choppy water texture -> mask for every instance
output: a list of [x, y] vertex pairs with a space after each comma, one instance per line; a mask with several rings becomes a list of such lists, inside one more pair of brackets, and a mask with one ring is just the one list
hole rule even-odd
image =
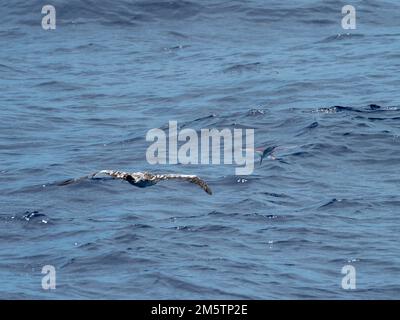
[[[342, 1], [77, 1], [49, 1], [57, 8], [57, 30], [44, 32], [41, 27], [43, 1], [1, 1], [0, 48], [0, 297], [5, 299], [24, 298], [119, 298], [155, 299], [182, 298], [324, 298], [343, 299], [400, 298], [399, 200], [400, 128], [400, 49], [399, 2], [395, 1], [351, 1], [357, 10], [357, 29], [347, 34], [340, 26]], [[256, 147], [287, 146], [277, 155], [282, 161], [269, 159], [257, 164], [253, 176], [235, 177], [233, 166], [179, 165], [152, 166], [147, 163], [145, 134], [150, 128], [165, 127], [169, 120], [177, 120], [180, 125], [192, 128], [255, 128]], [[209, 196], [194, 186], [180, 183], [163, 183], [141, 190], [121, 181], [88, 181], [63, 187], [53, 186], [53, 182], [84, 175], [99, 169], [194, 173], [209, 181], [215, 195]], [[57, 272], [57, 290], [44, 292], [41, 287], [43, 265], [54, 265]], [[357, 270], [357, 290], [343, 291], [341, 268], [349, 263]]]

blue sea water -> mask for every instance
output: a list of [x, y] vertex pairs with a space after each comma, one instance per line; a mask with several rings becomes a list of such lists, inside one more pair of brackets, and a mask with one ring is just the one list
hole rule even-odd
[[[1, 0], [0, 41], [0, 299], [396, 299], [400, 298], [399, 199], [400, 131], [400, 3], [396, 1], [261, 1], [155, 1]], [[282, 146], [278, 160], [265, 159], [250, 176], [237, 177], [232, 165], [149, 165], [145, 155], [149, 143], [144, 139], [148, 130], [166, 126], [170, 120], [197, 130], [204, 128], [255, 128], [256, 147]], [[165, 182], [142, 190], [118, 180], [85, 181], [61, 187], [53, 183], [102, 169], [190, 173], [197, 174], [208, 182], [214, 193], [211, 197], [194, 186], [176, 182]], [[53, 4], [57, 11], [57, 29], [45, 31], [41, 26], [41, 7], [46, 4]], [[343, 31], [341, 7], [351, 3], [356, 9], [357, 29]], [[43, 265], [53, 265], [56, 270], [57, 290], [42, 290]], [[356, 290], [344, 290], [341, 285], [344, 265], [352, 265], [356, 270]]]

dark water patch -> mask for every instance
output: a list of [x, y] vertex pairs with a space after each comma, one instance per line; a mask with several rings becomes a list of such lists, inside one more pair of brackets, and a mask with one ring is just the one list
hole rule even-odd
[[319, 26], [331, 26], [337, 24], [337, 21], [332, 19], [303, 19], [299, 21], [305, 24], [309, 24]]
[[[308, 149], [312, 151], [308, 151], [308, 155], [314, 155], [314, 157], [322, 152], [326, 152], [331, 155], [339, 157], [344, 155], [342, 154], [350, 154], [354, 153], [354, 149], [353, 151], [352, 148], [345, 145], [338, 145], [333, 142], [329, 142], [331, 143], [318, 143], [307, 145], [308, 146], [303, 146], [304, 149]], [[302, 151], [291, 154], [297, 156], [301, 156], [303, 157], [307, 155], [307, 152], [300, 152]]]
[[131, 243], [136, 241], [141, 238], [138, 235], [130, 233], [121, 233], [114, 237], [112, 242], [123, 243]]
[[168, 31], [167, 34], [172, 36], [176, 38], [182, 39], [186, 39], [190, 38], [189, 36], [181, 32], [173, 31]]
[[[211, 114], [209, 115], [195, 119], [191, 121], [183, 122], [185, 123], [180, 124], [180, 129], [187, 127], [193, 128], [193, 126], [203, 126], [201, 125], [207, 126], [209, 125], [211, 121], [215, 120], [218, 116], [215, 114]], [[168, 126], [164, 126], [160, 129], [165, 130], [167, 130]]]
[[261, 63], [259, 62], [253, 62], [255, 63], [238, 64], [228, 67], [224, 69], [223, 70], [224, 73], [240, 73], [238, 74], [245, 72], [258, 72], [260, 71]]
[[312, 123], [305, 128], [307, 129], [313, 129], [319, 126], [319, 123], [318, 122], [314, 122]]
[[276, 198], [291, 198], [290, 196], [282, 193], [265, 192], [264, 192], [263, 193], [264, 195]]
[[169, 286], [177, 290], [181, 290], [195, 293], [212, 297], [219, 296], [225, 297], [229, 297], [233, 299], [248, 299], [251, 297], [244, 295], [235, 293], [231, 291], [225, 291], [215, 287], [212, 285], [207, 285], [203, 283], [202, 285], [193, 283], [186, 279], [174, 277], [159, 273], [153, 273], [151, 278], [155, 278], [154, 285], [161, 286]]
[[5, 64], [0, 64], [0, 73], [12, 72], [13, 73], [26, 73], [23, 71], [18, 69]]
[[3, 39], [12, 39], [22, 37], [26, 35], [27, 34], [18, 28], [15, 29], [6, 29], [0, 30], [0, 38]]
[[96, 43], [88, 42], [90, 43], [82, 44], [74, 48], [74, 50], [92, 51], [103, 50], [107, 47], [106, 46]]
[[367, 203], [357, 200], [341, 199], [333, 198], [333, 199], [324, 204], [319, 207], [319, 209], [336, 209], [341, 208], [345, 209], [357, 207], [371, 207], [371, 205]]
[[76, 85], [69, 83], [61, 81], [47, 81], [36, 85], [35, 87], [40, 88], [46, 89], [57, 90], [73, 91], [82, 89], [82, 88]]
[[301, 132], [296, 135], [299, 136], [310, 133], [313, 129], [316, 129], [319, 125], [319, 123], [315, 121], [308, 125], [304, 128], [299, 131]]
[[224, 217], [234, 217], [238, 215], [238, 213], [230, 213], [218, 211], [216, 211], [215, 210], [208, 213], [209, 216]]
[[140, 11], [154, 16], [160, 19], [172, 19], [170, 20], [179, 19], [186, 19], [194, 16], [198, 14], [203, 9], [202, 5], [194, 2], [186, 1], [140, 1], [135, 3], [135, 7], [137, 7]]

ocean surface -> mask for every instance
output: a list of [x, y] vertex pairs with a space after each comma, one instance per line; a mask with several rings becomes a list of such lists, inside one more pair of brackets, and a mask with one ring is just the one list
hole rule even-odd
[[[156, 1], [0, 0], [0, 299], [400, 299], [400, 171], [400, 1], [261, 1]], [[178, 121], [179, 126], [199, 130], [206, 128], [254, 128], [256, 148], [282, 147], [274, 159], [256, 160], [254, 174], [247, 176], [235, 176], [235, 165], [149, 165], [145, 153], [150, 144], [145, 138], [149, 129], [166, 127], [171, 120]], [[194, 185], [170, 181], [146, 188], [136, 188], [123, 181], [108, 179], [90, 180], [59, 187], [57, 182], [82, 176], [101, 169], [196, 174], [208, 182], [213, 191], [212, 197]], [[41, 9], [44, 4], [53, 4], [57, 11], [56, 30], [43, 30]], [[355, 31], [341, 29], [342, 5], [355, 5], [357, 22]], [[54, 266], [56, 273], [56, 290], [42, 289], [42, 267], [46, 265]], [[342, 289], [342, 267], [352, 265], [356, 271], [356, 290]]]

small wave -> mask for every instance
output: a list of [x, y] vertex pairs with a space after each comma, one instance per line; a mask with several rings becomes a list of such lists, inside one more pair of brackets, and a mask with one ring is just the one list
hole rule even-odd
[[191, 225], [191, 226], [186, 225], [173, 227], [171, 228], [181, 231], [187, 231], [203, 233], [215, 233], [222, 232], [227, 233], [238, 232], [238, 230], [232, 227], [221, 225], [213, 225], [209, 224], [211, 225], [199, 226], [195, 226]]
[[81, 88], [75, 85], [61, 81], [57, 81], [53, 80], [54, 81], [48, 81], [37, 84], [35, 87], [40, 88], [53, 89], [57, 90], [61, 90], [72, 91], [81, 89]]
[[343, 34], [339, 33], [339, 34], [327, 37], [322, 40], [315, 42], [318, 43], [332, 43], [332, 42], [348, 40], [361, 39], [365, 37], [366, 36], [362, 34], [350, 33], [345, 33]]
[[33, 223], [33, 222], [41, 224], [47, 224], [49, 223], [49, 219], [46, 214], [41, 213], [37, 210], [33, 210], [35, 211], [26, 211], [22, 214], [16, 214], [11, 216], [7, 216], [3, 217], [3, 220], [7, 222], [12, 222], [16, 221]]
[[375, 104], [371, 104], [369, 105], [361, 108], [346, 106], [335, 106], [324, 108], [319, 108], [315, 111], [312, 112], [325, 113], [331, 113], [344, 112], [365, 113], [388, 112], [399, 111], [399, 108], [395, 106], [391, 106], [383, 107], [379, 105]]
[[304, 134], [308, 133], [319, 126], [319, 123], [315, 121], [316, 122], [313, 122], [301, 130], [299, 134], [296, 136], [300, 136]]
[[18, 69], [14, 68], [4, 64], [0, 64], [0, 72], [8, 72], [19, 73], [23, 73], [25, 72]]

